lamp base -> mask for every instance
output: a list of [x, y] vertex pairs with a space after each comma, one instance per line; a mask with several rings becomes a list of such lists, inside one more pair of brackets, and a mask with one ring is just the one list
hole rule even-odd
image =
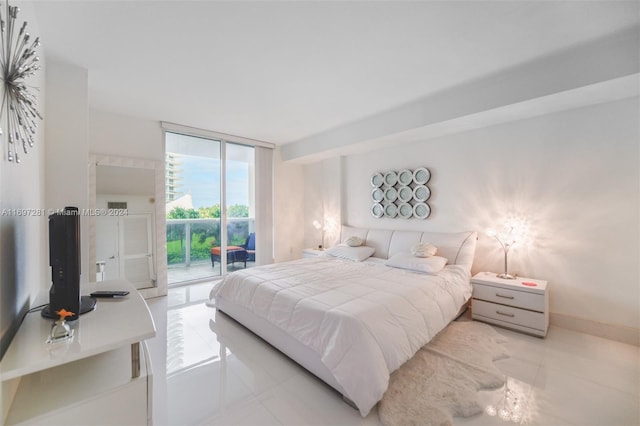
[[499, 278], [504, 279], [516, 279], [516, 277], [512, 275], [505, 273], [495, 275]]

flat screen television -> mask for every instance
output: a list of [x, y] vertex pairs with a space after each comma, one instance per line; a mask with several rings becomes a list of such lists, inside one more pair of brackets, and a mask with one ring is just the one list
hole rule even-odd
[[49, 254], [52, 277], [52, 283], [49, 293], [49, 304], [41, 311], [43, 317], [58, 319], [56, 312], [64, 309], [75, 314], [66, 318], [70, 321], [76, 320], [79, 315], [93, 310], [96, 302], [94, 298], [80, 295], [81, 254], [80, 229], [80, 215], [77, 207], [65, 207], [64, 209], [49, 216]]

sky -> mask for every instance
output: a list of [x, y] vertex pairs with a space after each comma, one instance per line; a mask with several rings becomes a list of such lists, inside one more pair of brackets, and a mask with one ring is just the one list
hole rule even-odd
[[[181, 181], [178, 190], [183, 194], [190, 193], [196, 210], [201, 207], [209, 207], [220, 203], [220, 159], [180, 155], [180, 173]], [[248, 164], [244, 162], [227, 161], [227, 206], [237, 204], [249, 206]]]

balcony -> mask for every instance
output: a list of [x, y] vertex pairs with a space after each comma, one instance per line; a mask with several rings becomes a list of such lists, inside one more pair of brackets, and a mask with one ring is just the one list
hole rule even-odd
[[[216, 267], [212, 267], [210, 257], [210, 248], [220, 245], [221, 233], [220, 218], [200, 218], [196, 219], [166, 219], [168, 282], [170, 286], [185, 282], [201, 281], [208, 279], [214, 279], [222, 274], [220, 264], [216, 262]], [[251, 218], [227, 218], [227, 233], [228, 245], [240, 246], [244, 244], [250, 232], [254, 232], [255, 219]], [[244, 263], [227, 264], [227, 272], [244, 268]], [[247, 262], [247, 267], [253, 266], [254, 262]]]

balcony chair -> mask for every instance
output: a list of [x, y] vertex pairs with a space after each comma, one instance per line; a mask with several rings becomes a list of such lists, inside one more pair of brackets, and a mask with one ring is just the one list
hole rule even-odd
[[[245, 269], [248, 256], [248, 252], [244, 247], [238, 246], [226, 246], [227, 256], [227, 264], [231, 264], [235, 265], [235, 262], [243, 262]], [[215, 267], [215, 263], [216, 261], [221, 263], [221, 248], [218, 246], [210, 248], [210, 254], [212, 265], [212, 267]]]
[[247, 252], [248, 256], [247, 260], [250, 261], [254, 261], [255, 263], [255, 233], [250, 233], [246, 240], [244, 245], [243, 246], [244, 248]]

